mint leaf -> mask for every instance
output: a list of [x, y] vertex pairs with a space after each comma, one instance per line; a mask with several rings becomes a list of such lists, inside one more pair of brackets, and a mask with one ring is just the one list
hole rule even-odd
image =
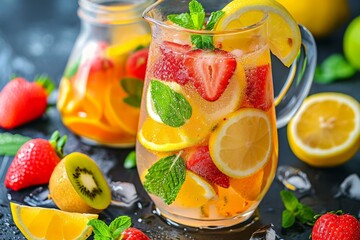
[[296, 219], [298, 219], [301, 223], [305, 223], [310, 222], [312, 221], [315, 215], [314, 211], [310, 207], [303, 205], [299, 203], [298, 208], [296, 214]]
[[222, 11], [215, 11], [217, 12], [212, 12], [210, 16], [207, 24], [205, 29], [208, 30], [213, 30], [213, 29], [218, 21], [224, 14], [224, 12]]
[[135, 151], [131, 151], [126, 157], [124, 161], [124, 168], [126, 169], [130, 169], [135, 167], [136, 165], [136, 153]]
[[348, 63], [346, 59], [343, 55], [339, 54], [334, 54], [325, 59], [321, 65], [316, 68], [314, 80], [315, 82], [323, 84], [327, 84], [338, 80], [347, 79], [353, 76], [356, 72], [357, 71], [355, 67], [354, 67], [349, 63]]
[[189, 29], [195, 29], [194, 25], [192, 21], [192, 19], [189, 13], [183, 13], [181, 14], [172, 14], [167, 16], [168, 20], [169, 20], [178, 25], [184, 28]]
[[105, 238], [112, 239], [112, 236], [109, 227], [103, 221], [96, 219], [92, 219], [86, 224], [93, 227], [93, 231], [95, 235], [95, 239], [103, 239]]
[[155, 109], [157, 113], [165, 124], [172, 127], [179, 127], [185, 124], [189, 120], [192, 115], [192, 109], [190, 104], [185, 97], [181, 94], [173, 90], [165, 84], [157, 80], [151, 80], [150, 87], [151, 98], [154, 104]]
[[150, 193], [162, 198], [165, 203], [169, 205], [175, 200], [181, 187], [185, 180], [186, 166], [184, 159], [178, 155], [172, 155], [158, 160], [155, 164], [151, 166], [146, 175], [144, 185], [145, 189]]
[[125, 78], [120, 81], [121, 85], [125, 92], [128, 93], [128, 96], [124, 98], [124, 102], [131, 106], [138, 108], [139, 108], [141, 104], [142, 92], [144, 83], [142, 80], [134, 78]]
[[205, 20], [205, 13], [204, 9], [200, 3], [195, 0], [193, 0], [189, 3], [189, 7], [190, 15], [193, 25], [194, 26], [196, 30], [200, 30], [203, 28]]
[[20, 147], [25, 143], [30, 140], [31, 140], [31, 138], [17, 134], [5, 133], [0, 133], [0, 155], [15, 156]]
[[284, 228], [288, 228], [292, 226], [295, 222], [295, 216], [293, 212], [286, 209], [282, 213], [282, 227]]
[[288, 191], [284, 190], [283, 189], [280, 193], [282, 200], [286, 209], [290, 211], [295, 211], [299, 203], [298, 199], [294, 196], [294, 194]]
[[131, 218], [127, 216], [121, 216], [119, 217], [118, 217], [111, 222], [109, 228], [113, 238], [116, 239], [120, 236], [122, 232], [131, 226], [132, 222], [131, 223]]
[[67, 66], [65, 70], [64, 77], [65, 77], [69, 79], [74, 76], [77, 72], [80, 64], [80, 59], [78, 59], [74, 64]]
[[[174, 23], [182, 27], [189, 29], [200, 30], [204, 29], [205, 21], [205, 15], [206, 17], [205, 11], [202, 5], [198, 1], [192, 0], [189, 4], [189, 13], [174, 14], [168, 15], [168, 19]], [[205, 36], [206, 35], [198, 35], [194, 34], [196, 35], [191, 35], [191, 41], [193, 45], [197, 48], [202, 49], [208, 49], [212, 50], [215, 49], [213, 42], [213, 37], [209, 35]], [[209, 20], [205, 28], [207, 30], [212, 30], [216, 24], [219, 19], [223, 16], [224, 12], [220, 11], [215, 12], [211, 13]]]

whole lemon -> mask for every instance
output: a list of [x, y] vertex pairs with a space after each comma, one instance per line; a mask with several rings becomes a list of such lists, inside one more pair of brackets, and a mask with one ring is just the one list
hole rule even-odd
[[360, 16], [359, 16], [354, 19], [351, 22], [346, 29], [343, 41], [344, 53], [347, 59], [353, 66], [359, 70], [360, 70]]
[[312, 33], [315, 37], [319, 38], [328, 36], [330, 34], [338, 27], [346, 21], [350, 15], [349, 5], [347, 0], [280, 0], [276, 0], [280, 3], [290, 12], [297, 22], [308, 28]]

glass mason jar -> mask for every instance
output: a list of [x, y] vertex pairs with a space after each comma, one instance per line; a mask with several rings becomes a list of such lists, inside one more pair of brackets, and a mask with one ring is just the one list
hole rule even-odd
[[71, 131], [82, 138], [86, 142], [91, 144], [124, 147], [134, 146], [135, 142], [143, 84], [145, 76], [148, 52], [151, 37], [148, 23], [143, 20], [141, 15], [145, 8], [151, 4], [154, 0], [99, 0], [79, 0], [79, 7], [78, 14], [81, 20], [81, 30], [72, 51], [59, 87], [59, 94], [57, 104], [64, 125]]

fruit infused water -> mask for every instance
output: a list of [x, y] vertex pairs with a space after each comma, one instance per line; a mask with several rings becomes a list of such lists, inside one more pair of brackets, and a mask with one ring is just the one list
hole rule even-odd
[[[277, 121], [275, 111], [270, 50], [288, 67], [295, 59], [300, 49], [301, 37], [298, 25], [285, 9], [274, 0], [257, 0], [213, 1], [201, 4], [195, 0], [174, 3], [174, 1], [164, 0], [154, 4], [144, 12], [145, 19], [151, 23], [152, 35], [142, 101], [137, 139], [137, 166], [143, 186], [154, 202], [160, 215], [175, 224], [207, 228], [221, 228], [243, 222], [250, 218], [271, 185], [275, 174], [278, 158]], [[316, 62], [310, 57], [308, 62], [315, 66]], [[307, 76], [306, 82], [311, 83], [311, 78]], [[303, 68], [306, 77], [309, 72]], [[300, 103], [305, 96], [299, 96]], [[288, 117], [292, 114], [286, 114], [282, 117]]]
[[125, 147], [134, 145], [136, 136], [143, 84], [145, 76], [148, 53], [148, 47], [151, 39], [149, 26], [141, 17], [141, 12], [153, 1], [143, 0], [136, 3], [122, 0], [95, 3], [88, 0], [80, 0], [79, 15], [82, 21], [82, 30], [72, 52], [59, 87], [59, 94], [57, 106], [65, 126], [88, 142], [98, 144]]

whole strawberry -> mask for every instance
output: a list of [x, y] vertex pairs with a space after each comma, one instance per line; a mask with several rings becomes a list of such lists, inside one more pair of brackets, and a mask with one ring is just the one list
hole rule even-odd
[[7, 172], [5, 179], [5, 186], [16, 191], [31, 186], [43, 184], [47, 184], [54, 169], [61, 159], [63, 154], [62, 150], [66, 141], [66, 136], [60, 137], [59, 132], [55, 131], [50, 140], [40, 139], [39, 138], [30, 140], [21, 146], [21, 147], [16, 154]]
[[132, 227], [131, 227], [123, 231], [121, 240], [150, 240], [150, 238], [140, 230], [136, 228]]
[[336, 213], [327, 213], [318, 218], [315, 223], [313, 227], [312, 234], [312, 239], [315, 240], [360, 240], [360, 222], [354, 217], [348, 214], [344, 214], [340, 211]]
[[53, 90], [54, 86], [47, 77], [40, 77], [34, 82], [28, 82], [26, 79], [17, 77], [11, 80], [3, 89], [0, 93], [0, 127], [7, 129], [12, 129], [36, 119], [40, 117], [45, 113], [47, 105], [47, 95]]

